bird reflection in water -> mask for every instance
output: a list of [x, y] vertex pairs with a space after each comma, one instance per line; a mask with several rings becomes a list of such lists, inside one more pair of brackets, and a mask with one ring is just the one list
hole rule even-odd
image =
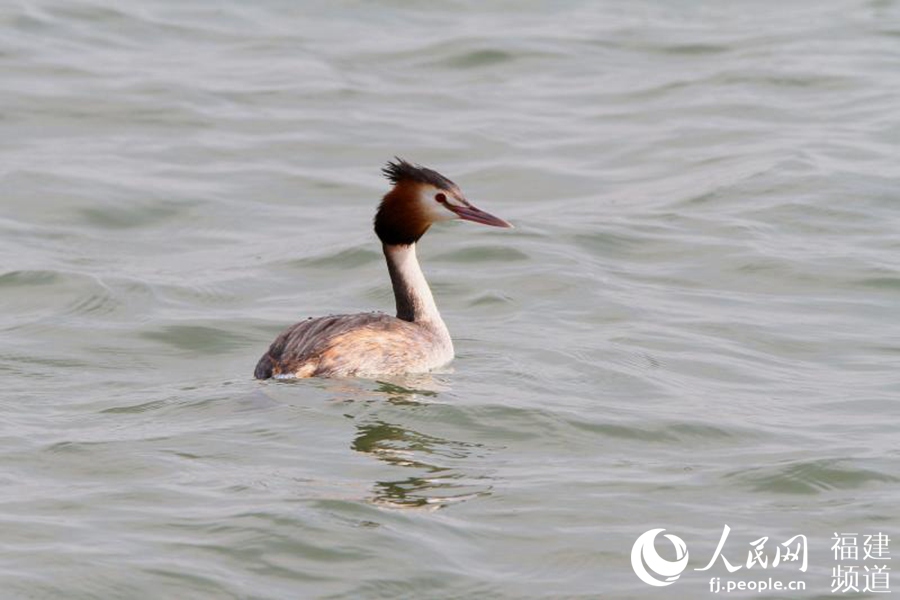
[[[391, 466], [404, 469], [404, 477], [374, 483], [372, 502], [379, 505], [396, 508], [438, 509], [452, 503], [456, 503], [491, 494], [492, 487], [490, 477], [473, 471], [471, 462], [487, 450], [480, 444], [450, 440], [419, 432], [399, 424], [376, 418], [357, 423], [357, 434], [350, 448], [368, 454]], [[376, 391], [382, 402], [386, 401], [393, 406], [427, 406], [427, 399], [437, 396], [436, 390], [422, 388], [422, 381], [417, 381], [417, 388], [411, 388], [392, 382], [379, 382]]]

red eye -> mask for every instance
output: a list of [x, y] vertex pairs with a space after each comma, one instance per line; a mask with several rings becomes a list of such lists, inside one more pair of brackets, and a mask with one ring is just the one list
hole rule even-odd
[[447, 198], [445, 194], [443, 193], [439, 193], [435, 195], [435, 200], [440, 203], [442, 204], [446, 204], [447, 202]]

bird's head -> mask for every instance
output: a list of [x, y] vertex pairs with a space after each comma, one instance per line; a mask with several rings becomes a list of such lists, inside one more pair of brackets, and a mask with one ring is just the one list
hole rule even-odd
[[384, 166], [383, 173], [393, 184], [393, 188], [383, 199], [376, 214], [374, 223], [376, 233], [385, 245], [414, 245], [433, 223], [447, 220], [460, 219], [497, 227], [513, 227], [508, 222], [479, 209], [469, 203], [457, 185], [436, 171], [397, 158]]

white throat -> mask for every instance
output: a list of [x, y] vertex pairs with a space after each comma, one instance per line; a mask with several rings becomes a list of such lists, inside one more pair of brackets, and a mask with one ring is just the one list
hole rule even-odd
[[396, 302], [397, 318], [411, 322], [433, 325], [440, 329], [447, 331], [435, 303], [432, 293], [418, 262], [416, 252], [416, 245], [385, 245], [383, 247], [393, 287]]

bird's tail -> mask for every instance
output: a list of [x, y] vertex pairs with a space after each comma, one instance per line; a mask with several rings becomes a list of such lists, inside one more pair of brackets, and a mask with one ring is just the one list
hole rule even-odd
[[267, 379], [272, 377], [274, 364], [270, 355], [267, 352], [259, 361], [254, 372], [254, 377], [257, 379]]

